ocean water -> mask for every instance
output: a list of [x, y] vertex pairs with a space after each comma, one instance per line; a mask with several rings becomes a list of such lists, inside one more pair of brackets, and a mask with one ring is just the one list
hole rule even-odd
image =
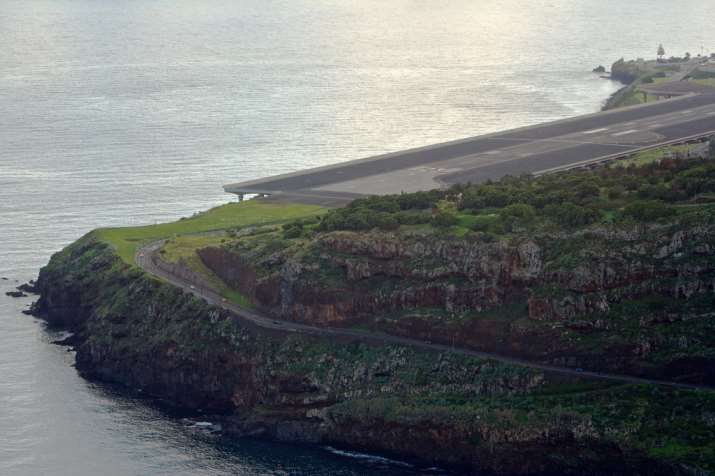
[[590, 73], [593, 67], [624, 57], [652, 57], [661, 41], [670, 55], [715, 51], [715, 2], [703, 0], [567, 0], [382, 0], [0, 0], [0, 278], [0, 338], [0, 475], [115, 475], [166, 474], [311, 475], [416, 474], [422, 471], [388, 461], [332, 451], [247, 440], [232, 442], [196, 433], [152, 403], [80, 378], [72, 366], [73, 354], [50, 343], [61, 335], [20, 312], [31, 301], [6, 298], [3, 292], [35, 276], [50, 255], [94, 227], [142, 224], [176, 219], [233, 199], [222, 192], [222, 184], [596, 111], [619, 86]]

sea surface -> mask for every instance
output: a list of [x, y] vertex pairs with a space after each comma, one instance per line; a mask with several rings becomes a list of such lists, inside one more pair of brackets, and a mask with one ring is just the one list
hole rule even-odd
[[424, 470], [380, 459], [317, 448], [307, 448], [248, 440], [234, 442], [197, 432], [151, 402], [81, 379], [72, 366], [73, 353], [50, 343], [62, 335], [20, 312], [30, 300], [5, 298], [4, 292], [35, 275], [51, 254], [95, 227], [143, 224], [176, 219], [233, 199], [222, 191], [223, 184], [597, 111], [618, 85], [590, 72], [593, 67], [624, 57], [653, 57], [661, 41], [670, 55], [715, 50], [715, 3], [710, 0], [343, 0], [0, 0], [0, 278], [0, 336], [0, 475], [354, 475], [419, 474]]

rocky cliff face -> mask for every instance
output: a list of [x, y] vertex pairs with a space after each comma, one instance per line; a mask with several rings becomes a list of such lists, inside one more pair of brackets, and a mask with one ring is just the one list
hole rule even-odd
[[[363, 234], [336, 232], [323, 237], [316, 245], [316, 254], [307, 259], [294, 259], [289, 256], [269, 257], [282, 263], [279, 272], [257, 279], [257, 269], [265, 265], [261, 261], [253, 263], [223, 248], [209, 248], [198, 251], [204, 262], [222, 278], [237, 285], [237, 289], [255, 298], [259, 305], [284, 318], [311, 323], [352, 321], [365, 315], [423, 307], [442, 307], [451, 312], [480, 311], [502, 304], [508, 295], [523, 293], [529, 284], [536, 282], [542, 270], [541, 248], [530, 240], [512, 247], [503, 243], [483, 244], [464, 241], [404, 240], [392, 234], [376, 233]], [[365, 282], [379, 283], [386, 280], [395, 286], [388, 291], [380, 286], [360, 287]], [[321, 274], [332, 270], [338, 274], [333, 282], [324, 279]], [[236, 273], [252, 278], [239, 282], [231, 278]], [[463, 280], [458, 284], [444, 284], [451, 279]]]
[[[237, 434], [269, 437], [282, 440], [339, 444], [487, 474], [684, 474], [691, 469], [648, 455], [641, 443], [637, 428], [603, 412], [589, 413], [596, 400], [573, 403], [566, 399], [555, 405], [552, 396], [535, 406], [540, 394], [551, 395], [565, 384], [571, 396], [575, 384], [541, 373], [457, 355], [424, 353], [401, 347], [372, 347], [356, 342], [327, 342], [293, 335], [273, 334], [244, 325], [234, 317], [121, 263], [109, 248], [89, 236], [54, 257], [37, 280], [41, 298], [36, 308], [51, 322], [68, 326], [77, 332], [77, 366], [85, 375], [121, 383], [185, 407], [223, 413], [228, 429]], [[518, 265], [503, 272], [517, 282], [528, 282], [536, 272], [532, 245], [514, 250], [496, 247], [491, 251]], [[652, 422], [651, 413], [664, 411], [656, 406], [669, 399], [659, 392], [647, 397], [623, 393], [623, 402], [637, 401], [644, 422]], [[713, 403], [698, 401], [693, 414], [679, 415], [678, 424], [699, 418], [701, 406]], [[610, 392], [604, 385], [599, 393], [584, 392], [586, 400]], [[325, 246], [347, 246], [342, 240]], [[643, 410], [644, 400], [653, 407]]]
[[[662, 355], [678, 349], [681, 344], [661, 336], [668, 323], [692, 321], [709, 327], [712, 300], [715, 295], [715, 233], [711, 227], [697, 226], [684, 229], [670, 224], [626, 228], [596, 229], [569, 235], [546, 235], [508, 241], [484, 242], [462, 239], [372, 231], [367, 233], [335, 232], [318, 236], [307, 252], [279, 251], [258, 258], [247, 256], [229, 246], [198, 251], [206, 266], [253, 300], [263, 310], [283, 319], [319, 325], [369, 325], [402, 335], [555, 362], [568, 358], [575, 365], [661, 376], [672, 362]], [[680, 342], [697, 339], [702, 345], [701, 328], [674, 325]], [[715, 382], [715, 374], [700, 366], [690, 378]], [[624, 305], [646, 301], [651, 306], [626, 313]], [[584, 337], [603, 344], [590, 349], [582, 343]], [[661, 362], [654, 362], [649, 356], [658, 353]]]

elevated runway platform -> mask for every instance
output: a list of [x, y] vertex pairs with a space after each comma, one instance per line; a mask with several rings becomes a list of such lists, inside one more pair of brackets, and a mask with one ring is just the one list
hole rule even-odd
[[334, 206], [339, 206], [361, 196], [390, 194], [434, 189], [467, 182], [478, 183], [508, 175], [533, 174], [595, 163], [629, 155], [642, 150], [666, 144], [693, 140], [715, 134], [715, 93], [684, 97], [590, 115], [398, 152], [244, 182], [226, 185], [224, 191], [242, 196], [246, 194], [265, 194], [279, 200], [290, 200]]

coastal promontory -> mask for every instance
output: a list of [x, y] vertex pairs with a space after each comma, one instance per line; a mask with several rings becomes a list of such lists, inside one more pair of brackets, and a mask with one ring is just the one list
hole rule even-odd
[[477, 474], [643, 474], [707, 474], [715, 468], [715, 419], [713, 313], [715, 290], [715, 168], [706, 143], [654, 151], [596, 169], [533, 177], [511, 177], [480, 185], [460, 185], [447, 189], [358, 200], [338, 210], [266, 199], [228, 205], [170, 224], [136, 228], [95, 230], [60, 252], [42, 270], [36, 287], [42, 295], [34, 310], [52, 323], [72, 330], [78, 369], [87, 377], [118, 383], [186, 409], [214, 415], [228, 434], [353, 448]]

